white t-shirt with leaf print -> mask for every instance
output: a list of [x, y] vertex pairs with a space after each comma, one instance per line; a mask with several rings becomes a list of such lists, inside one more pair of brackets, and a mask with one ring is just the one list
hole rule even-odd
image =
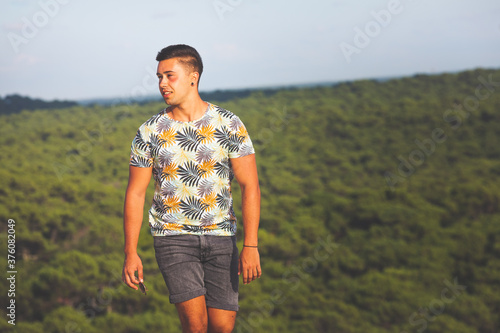
[[189, 122], [176, 121], [171, 118], [165, 109], [141, 125], [132, 143], [130, 165], [137, 167], [153, 167], [153, 177], [155, 181], [155, 189], [154, 198], [149, 213], [149, 224], [153, 236], [160, 236], [186, 234], [232, 236], [236, 233], [236, 219], [233, 209], [233, 201], [231, 193], [231, 182], [233, 175], [230, 159], [241, 157], [255, 153], [251, 140], [243, 123], [235, 114], [208, 102], [207, 112], [200, 119]]

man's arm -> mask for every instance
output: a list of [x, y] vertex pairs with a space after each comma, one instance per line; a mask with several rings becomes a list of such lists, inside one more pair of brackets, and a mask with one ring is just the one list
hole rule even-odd
[[[152, 168], [145, 168], [129, 166], [129, 179], [125, 197], [124, 210], [124, 227], [125, 245], [124, 247], [125, 257], [122, 274], [122, 280], [130, 287], [137, 290], [139, 288], [135, 285], [143, 281], [143, 269], [142, 262], [137, 253], [137, 246], [143, 217], [143, 213], [146, 191], [152, 175]], [[139, 281], [135, 275], [136, 270], [138, 274]]]
[[255, 158], [255, 154], [251, 154], [240, 158], [231, 159], [231, 162], [234, 174], [240, 186], [242, 195], [242, 208], [244, 235], [244, 245], [256, 247], [243, 247], [239, 260], [239, 274], [243, 274], [243, 283], [246, 284], [251, 282], [261, 276], [260, 256], [257, 248], [258, 242], [258, 231], [260, 215], [260, 189], [259, 185]]

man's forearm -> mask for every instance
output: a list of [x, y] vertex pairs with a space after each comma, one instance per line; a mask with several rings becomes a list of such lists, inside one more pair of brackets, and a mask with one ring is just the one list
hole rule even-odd
[[258, 185], [253, 185], [251, 186], [247, 185], [241, 187], [242, 197], [242, 213], [243, 217], [244, 239], [244, 245], [257, 246], [258, 244], [258, 231], [260, 216], [260, 189]]
[[143, 195], [139, 195], [127, 192], [126, 195], [124, 207], [124, 230], [125, 242], [124, 251], [126, 255], [128, 254], [137, 253], [137, 247], [140, 231], [142, 225], [145, 196]]

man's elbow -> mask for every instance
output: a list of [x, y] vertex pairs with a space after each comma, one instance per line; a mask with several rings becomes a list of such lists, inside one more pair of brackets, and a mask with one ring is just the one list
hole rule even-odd
[[130, 199], [135, 200], [145, 199], [146, 193], [146, 189], [144, 189], [133, 187], [128, 187], [126, 191], [126, 199]]
[[260, 187], [258, 183], [257, 181], [257, 183], [243, 184], [239, 185], [241, 186], [242, 193], [244, 193], [248, 195], [251, 195], [256, 196], [260, 198], [261, 193], [260, 191]]

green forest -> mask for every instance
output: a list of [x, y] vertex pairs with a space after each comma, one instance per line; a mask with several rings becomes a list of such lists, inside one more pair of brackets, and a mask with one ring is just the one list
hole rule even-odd
[[[240, 307], [235, 332], [442, 333], [494, 333], [500, 331], [500, 144], [500, 69], [477, 69], [458, 73], [413, 76], [384, 81], [364, 80], [317, 87], [280, 89], [272, 93], [257, 91], [214, 103], [237, 114], [245, 124], [255, 146], [262, 197], [262, 207], [259, 240], [263, 277], [248, 285], [240, 284]], [[122, 217], [131, 142], [139, 126], [166, 106], [161, 102], [142, 104], [75, 106], [42, 110], [30, 110], [0, 115], [0, 174], [1, 260], [5, 276], [0, 297], [2, 308], [1, 332], [74, 332], [181, 332], [176, 310], [168, 301], [168, 291], [157, 266], [146, 214], [152, 200], [153, 183], [148, 190], [139, 247], [148, 295], [128, 288], [120, 281], [124, 256]], [[234, 198], [240, 249], [242, 230], [240, 192], [234, 183]], [[15, 260], [8, 256], [9, 242], [15, 234]], [[15, 300], [15, 326], [9, 323], [10, 303]], [[15, 269], [15, 281], [7, 279]]]
[[56, 100], [48, 102], [40, 99], [33, 99], [26, 96], [22, 96], [17, 94], [11, 94], [13, 95], [8, 95], [3, 98], [0, 97], [0, 115], [16, 113], [20, 111], [27, 110], [47, 109], [66, 108], [78, 105], [78, 102], [66, 101], [60, 101]]

